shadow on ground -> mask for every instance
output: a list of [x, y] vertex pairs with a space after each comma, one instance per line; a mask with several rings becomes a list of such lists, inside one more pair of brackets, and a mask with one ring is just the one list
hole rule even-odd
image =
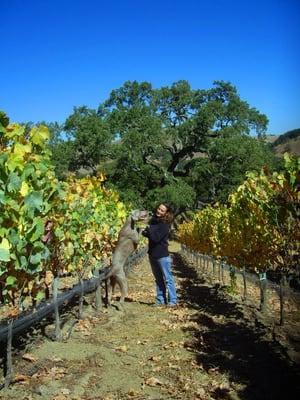
[[[250, 313], [247, 315], [246, 308], [234, 301], [217, 287], [210, 286], [196, 273], [196, 268], [190, 264], [178, 253], [173, 253], [174, 265], [174, 274], [179, 278], [180, 284], [179, 292], [180, 300], [189, 307], [197, 311], [192, 317], [198, 326], [190, 332], [194, 337], [188, 347], [195, 353], [197, 362], [207, 371], [213, 374], [214, 370], [227, 375], [230, 381], [239, 388], [237, 392], [240, 398], [244, 400], [277, 400], [285, 398], [292, 399], [300, 398], [300, 372], [298, 366], [292, 364], [286, 355], [283, 348], [272, 340], [272, 335], [270, 329], [252, 319]], [[226, 393], [221, 391], [215, 394], [217, 398], [228, 398]]]

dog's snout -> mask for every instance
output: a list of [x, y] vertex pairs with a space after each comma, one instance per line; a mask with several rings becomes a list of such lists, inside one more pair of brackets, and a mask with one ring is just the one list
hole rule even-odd
[[141, 212], [141, 216], [143, 219], [147, 219], [147, 218], [151, 217], [152, 213], [149, 211], [145, 210]]

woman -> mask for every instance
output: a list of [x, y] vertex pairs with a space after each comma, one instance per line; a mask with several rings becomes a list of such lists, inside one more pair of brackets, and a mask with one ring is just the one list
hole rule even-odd
[[167, 304], [169, 306], [176, 306], [177, 302], [177, 298], [175, 285], [171, 267], [171, 258], [168, 249], [168, 241], [170, 229], [170, 225], [173, 219], [173, 214], [170, 206], [166, 204], [162, 203], [157, 208], [150, 222], [150, 224], [142, 233], [149, 241], [149, 247], [148, 251], [150, 263], [156, 284], [156, 306]]

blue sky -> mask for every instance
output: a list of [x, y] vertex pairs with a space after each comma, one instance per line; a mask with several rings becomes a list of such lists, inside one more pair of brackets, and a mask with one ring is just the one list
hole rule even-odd
[[127, 80], [147, 81], [157, 88], [184, 79], [188, 80], [194, 89], [209, 89], [215, 80], [229, 81], [236, 86], [242, 99], [269, 117], [269, 133], [278, 134], [300, 127], [300, 0], [260, 0], [244, 1], [158, 0], [99, 1], [93, 0], [0, 0], [1, 61], [0, 66], [1, 85], [0, 94], [0, 109], [5, 110], [13, 122], [63, 121], [71, 114], [74, 106], [86, 105], [94, 109], [106, 99], [111, 91], [119, 87]]

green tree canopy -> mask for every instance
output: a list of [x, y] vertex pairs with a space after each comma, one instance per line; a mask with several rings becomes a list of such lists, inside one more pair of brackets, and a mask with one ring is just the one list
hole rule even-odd
[[107, 157], [110, 153], [110, 147], [112, 139], [110, 130], [105, 121], [98, 116], [96, 111], [88, 108], [85, 105], [80, 107], [75, 107], [72, 115], [68, 117], [64, 125], [64, 130], [68, 136], [70, 141], [72, 141], [73, 155], [70, 165], [70, 170], [75, 171], [81, 168], [93, 170], [103, 157]]
[[183, 80], [157, 89], [148, 82], [127, 81], [120, 88], [113, 90], [107, 100], [100, 104], [97, 111], [84, 106], [75, 108], [73, 114], [66, 120], [63, 129], [68, 138], [55, 144], [57, 162], [65, 152], [65, 162], [62, 169], [68, 164], [68, 170], [76, 171], [83, 170], [87, 173], [94, 173], [101, 168], [108, 175], [108, 184], [120, 191], [122, 201], [129, 201], [138, 206], [152, 207], [159, 201], [171, 201], [179, 213], [184, 207], [192, 208], [203, 202], [210, 202], [224, 199], [225, 195], [238, 184], [244, 176], [245, 171], [258, 168], [272, 158], [259, 138], [263, 136], [266, 130], [268, 121], [266, 116], [240, 98], [236, 88], [230, 82], [216, 81], [211, 89], [192, 89], [187, 81]]
[[[221, 81], [214, 82], [214, 88], [207, 90], [193, 90], [187, 81], [180, 81], [168, 86], [157, 89], [153, 89], [150, 83], [127, 82], [120, 88], [113, 91], [107, 101], [99, 106], [98, 115], [106, 121], [110, 127], [112, 136], [119, 139], [118, 154], [113, 169], [108, 170], [111, 181], [122, 191], [133, 191], [144, 199], [147, 205], [159, 200], [159, 193], [163, 198], [167, 192], [172, 197], [177, 209], [181, 209], [181, 202], [178, 195], [174, 197], [170, 193], [189, 193], [189, 203], [195, 200], [200, 194], [196, 187], [200, 184], [195, 178], [203, 179], [203, 174], [191, 173], [196, 166], [200, 153], [204, 157], [210, 157], [213, 150], [212, 143], [222, 140], [238, 141], [253, 131], [259, 137], [265, 133], [268, 120], [264, 115], [241, 100], [235, 87], [229, 83]], [[185, 190], [175, 190], [184, 186]]]
[[242, 135], [234, 135], [229, 137], [219, 137], [211, 141], [211, 142], [204, 157], [200, 157], [194, 161], [194, 166], [191, 172], [189, 179], [190, 184], [196, 189], [198, 199], [204, 203], [212, 203], [218, 201], [225, 202], [229, 194], [244, 181], [246, 172], [251, 171], [260, 171], [262, 167], [266, 165], [272, 170], [277, 167], [277, 162], [269, 146], [262, 140], [255, 137]]

